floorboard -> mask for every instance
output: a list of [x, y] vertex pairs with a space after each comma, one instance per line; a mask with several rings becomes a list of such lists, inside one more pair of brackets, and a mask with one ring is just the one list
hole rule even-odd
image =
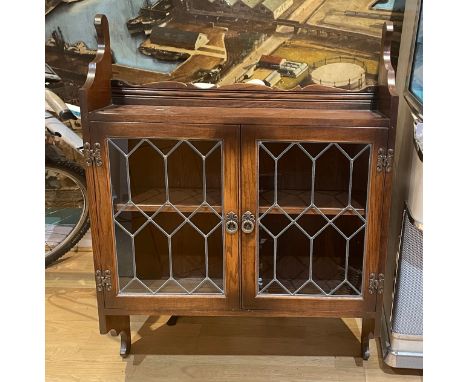
[[46, 270], [45, 302], [46, 306], [46, 381], [110, 381], [115, 382], [122, 381], [233, 382], [307, 381], [374, 382], [422, 381], [422, 372], [411, 370], [395, 370], [384, 364], [375, 342], [371, 341], [371, 359], [363, 362], [359, 355], [360, 322], [356, 319], [274, 318], [198, 317], [181, 317], [175, 326], [165, 326], [168, 316], [131, 316], [132, 342], [132, 354], [123, 361], [118, 354], [119, 342], [117, 336], [99, 335], [93, 273], [92, 252], [71, 252]]

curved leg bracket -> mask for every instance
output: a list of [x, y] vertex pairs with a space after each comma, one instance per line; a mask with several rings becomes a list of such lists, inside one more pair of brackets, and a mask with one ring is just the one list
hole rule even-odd
[[124, 330], [118, 333], [117, 331], [111, 331], [111, 334], [114, 336], [120, 335], [121, 340], [120, 349], [120, 355], [122, 358], [126, 358], [130, 353], [131, 347], [131, 335], [129, 331]]
[[370, 338], [373, 338], [374, 327], [375, 319], [363, 318], [362, 320], [361, 343], [361, 355], [363, 359], [364, 360], [368, 360], [370, 356], [370, 348], [369, 346]]
[[370, 358], [369, 339], [368, 337], [365, 341], [361, 340], [361, 355], [363, 359], [363, 360], [367, 360]]
[[101, 334], [105, 334], [111, 331], [111, 335], [116, 336], [120, 335], [121, 339], [120, 350], [120, 354], [122, 358], [126, 357], [130, 354], [131, 346], [130, 316], [104, 316], [104, 320], [100, 321], [100, 330]]

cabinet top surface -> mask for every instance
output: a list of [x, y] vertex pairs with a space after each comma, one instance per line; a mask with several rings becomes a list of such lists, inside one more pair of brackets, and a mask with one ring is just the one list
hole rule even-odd
[[309, 109], [273, 108], [244, 108], [220, 107], [162, 106], [134, 105], [110, 105], [110, 106], [91, 112], [89, 116], [89, 121], [102, 122], [143, 122], [147, 123], [156, 122], [183, 122], [209, 124], [262, 124], [273, 125], [284, 124], [333, 126], [380, 127], [388, 127], [390, 121], [378, 112], [369, 110]]

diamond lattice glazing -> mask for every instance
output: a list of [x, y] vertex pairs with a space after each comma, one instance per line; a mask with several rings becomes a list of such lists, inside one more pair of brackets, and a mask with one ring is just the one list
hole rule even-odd
[[[108, 140], [114, 213], [113, 217], [116, 246], [120, 293], [159, 294], [224, 294], [224, 263], [222, 189], [222, 141], [173, 140], [153, 139], [127, 139], [113, 138]], [[217, 171], [214, 181], [209, 175]]]
[[259, 278], [257, 288], [257, 294], [318, 295], [361, 295], [363, 247], [366, 225], [366, 196], [358, 202], [356, 197], [357, 191], [353, 189], [355, 167], [357, 163], [360, 171], [365, 170], [365, 184], [367, 196], [367, 182], [370, 148], [369, 144], [278, 142], [260, 141], [258, 145], [259, 155], [259, 193], [260, 207], [258, 213], [259, 235]]

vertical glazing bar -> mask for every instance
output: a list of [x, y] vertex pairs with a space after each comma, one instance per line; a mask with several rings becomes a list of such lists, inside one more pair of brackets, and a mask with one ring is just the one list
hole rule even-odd
[[311, 186], [311, 199], [310, 203], [312, 205], [310, 206], [315, 205], [315, 175], [316, 165], [315, 160], [312, 160], [312, 167]]
[[274, 240], [274, 244], [273, 261], [273, 279], [276, 280], [277, 260], [277, 239], [275, 236]]
[[169, 278], [172, 279], [173, 279], [173, 273], [172, 254], [172, 237], [170, 234], [168, 237], [168, 251], [169, 269]]
[[[134, 237], [135, 236], [131, 235], [132, 253], [132, 259], [133, 275], [133, 279], [136, 279], [137, 277], [136, 269], [136, 265], [135, 250]], [[127, 284], [127, 285], [131, 283], [131, 281]]]
[[209, 267], [208, 260], [209, 262], [208, 253], [208, 242], [207, 237], [208, 236], [204, 235], [204, 240], [205, 258], [205, 278], [209, 278]]
[[278, 160], [276, 157], [274, 160], [275, 164], [274, 175], [274, 201], [273, 205], [278, 205], [278, 198], [277, 200], [278, 194], [277, 186], [278, 172]]
[[205, 203], [207, 202], [206, 197], [206, 160], [205, 162], [206, 158], [205, 156], [202, 156], [202, 169], [203, 175], [202, 173], [203, 187], [203, 202]]
[[163, 156], [164, 162], [164, 171], [165, 187], [166, 203], [169, 202], [169, 183], [168, 176], [167, 159], [167, 155], [165, 155]]
[[346, 246], [345, 269], [345, 281], [348, 281], [348, 273], [349, 255], [349, 239], [347, 239], [346, 242]]
[[314, 279], [312, 277], [313, 257], [313, 246], [314, 242], [312, 238], [309, 237], [309, 243], [310, 241], [309, 248], [309, 280], [310, 280]]
[[125, 155], [126, 168], [127, 186], [128, 197], [129, 201], [133, 201], [132, 200], [131, 190], [130, 181], [129, 164], [128, 155]]
[[[350, 158], [349, 161], [349, 170], [350, 174], [349, 174], [348, 195], [348, 207], [351, 206], [352, 194], [353, 173], [354, 165], [354, 159]], [[349, 238], [346, 238], [345, 260], [345, 273], [344, 278], [347, 283], [348, 278], [348, 274], [349, 252]]]
[[354, 159], [351, 159], [350, 162], [350, 174], [348, 190], [348, 206], [350, 206], [352, 201], [352, 189], [353, 177], [353, 173]]
[[[127, 180], [127, 185], [128, 199], [133, 202], [132, 199], [130, 178], [128, 154], [126, 154], [125, 157], [126, 174]], [[137, 278], [136, 265], [136, 255], [135, 250], [134, 235], [131, 235], [132, 252], [131, 257], [132, 255], [133, 279]]]

